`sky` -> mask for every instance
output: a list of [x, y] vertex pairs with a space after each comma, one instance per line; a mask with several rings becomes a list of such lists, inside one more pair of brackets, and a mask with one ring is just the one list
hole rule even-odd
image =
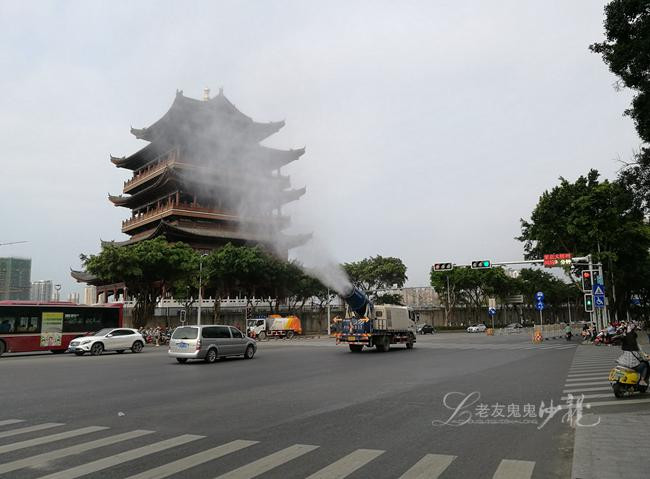
[[623, 116], [632, 95], [614, 89], [615, 78], [588, 45], [603, 39], [603, 1], [586, 0], [531, 2], [513, 0], [479, 1], [163, 1], [103, 2], [93, 1], [29, 2], [0, 0], [0, 242], [29, 241], [20, 245], [0, 246], [0, 256], [32, 257], [32, 280], [49, 279], [63, 286], [62, 295], [83, 289], [69, 275], [70, 268], [80, 269], [79, 253], [98, 253], [101, 240], [124, 240], [120, 225], [130, 211], [111, 205], [106, 195], [120, 193], [129, 172], [112, 166], [108, 157], [128, 155], [147, 145], [130, 134], [129, 127], [148, 127], [168, 110], [178, 88], [188, 97], [201, 98], [205, 86], [215, 95], [220, 87], [238, 109], [259, 122], [286, 120], [286, 127], [262, 143], [279, 149], [306, 147], [306, 155], [282, 170], [291, 175], [294, 188], [307, 186], [307, 194], [284, 210], [293, 216], [292, 231], [313, 232], [316, 241], [335, 261], [346, 262], [376, 255], [401, 257], [407, 266], [410, 286], [427, 286], [430, 267], [434, 262], [509, 261], [523, 258], [522, 244], [514, 239], [520, 232], [520, 218], [528, 218], [540, 195], [557, 184], [560, 176], [572, 180], [594, 167], [606, 178], [614, 178], [622, 160], [629, 160], [639, 145], [631, 120]]

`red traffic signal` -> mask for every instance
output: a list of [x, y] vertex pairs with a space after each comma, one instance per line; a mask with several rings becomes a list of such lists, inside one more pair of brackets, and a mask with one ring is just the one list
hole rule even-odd
[[592, 272], [588, 270], [584, 270], [582, 273], [582, 288], [584, 292], [590, 292], [592, 291], [593, 283], [593, 276]]

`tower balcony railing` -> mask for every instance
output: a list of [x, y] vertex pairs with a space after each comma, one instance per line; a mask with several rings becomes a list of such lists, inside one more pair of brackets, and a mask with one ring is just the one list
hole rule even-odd
[[134, 216], [122, 222], [122, 232], [127, 232], [150, 222], [161, 220], [170, 216], [180, 216], [236, 222], [251, 222], [262, 223], [272, 221], [280, 221], [284, 224], [288, 224], [289, 217], [280, 215], [272, 214], [265, 217], [249, 218], [244, 219], [235, 213], [225, 211], [216, 209], [203, 207], [190, 203], [180, 203], [170, 202], [153, 208], [146, 212], [138, 213]]
[[175, 148], [160, 155], [146, 166], [140, 169], [135, 171], [133, 177], [125, 181], [123, 191], [125, 193], [138, 186], [155, 176], [169, 166], [173, 164], [177, 161], [177, 149]]

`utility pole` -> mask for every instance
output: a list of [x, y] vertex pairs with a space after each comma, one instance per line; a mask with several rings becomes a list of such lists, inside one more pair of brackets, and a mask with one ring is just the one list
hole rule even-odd
[[202, 266], [203, 258], [208, 255], [204, 252], [200, 257], [199, 281], [199, 289], [198, 296], [199, 294], [198, 302], [197, 321], [197, 325], [200, 326], [201, 324], [202, 301]]
[[450, 286], [449, 277], [447, 274], [446, 278], [447, 286], [447, 306], [445, 309], [445, 326], [449, 326], [448, 319], [448, 318], [450, 310]]
[[327, 308], [327, 321], [328, 321], [327, 326], [327, 330], [328, 338], [331, 334], [331, 313], [330, 302], [331, 304], [330, 290], [328, 286], [327, 291], [327, 301], [328, 299]]

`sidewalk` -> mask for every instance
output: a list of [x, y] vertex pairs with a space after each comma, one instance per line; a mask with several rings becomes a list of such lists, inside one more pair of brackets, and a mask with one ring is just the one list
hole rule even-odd
[[593, 427], [577, 427], [575, 434], [572, 479], [647, 479], [650, 474], [648, 469], [647, 460], [650, 455], [650, 413], [633, 412], [635, 413], [601, 414], [587, 414], [583, 416], [582, 424], [594, 424], [600, 417], [600, 423]]

